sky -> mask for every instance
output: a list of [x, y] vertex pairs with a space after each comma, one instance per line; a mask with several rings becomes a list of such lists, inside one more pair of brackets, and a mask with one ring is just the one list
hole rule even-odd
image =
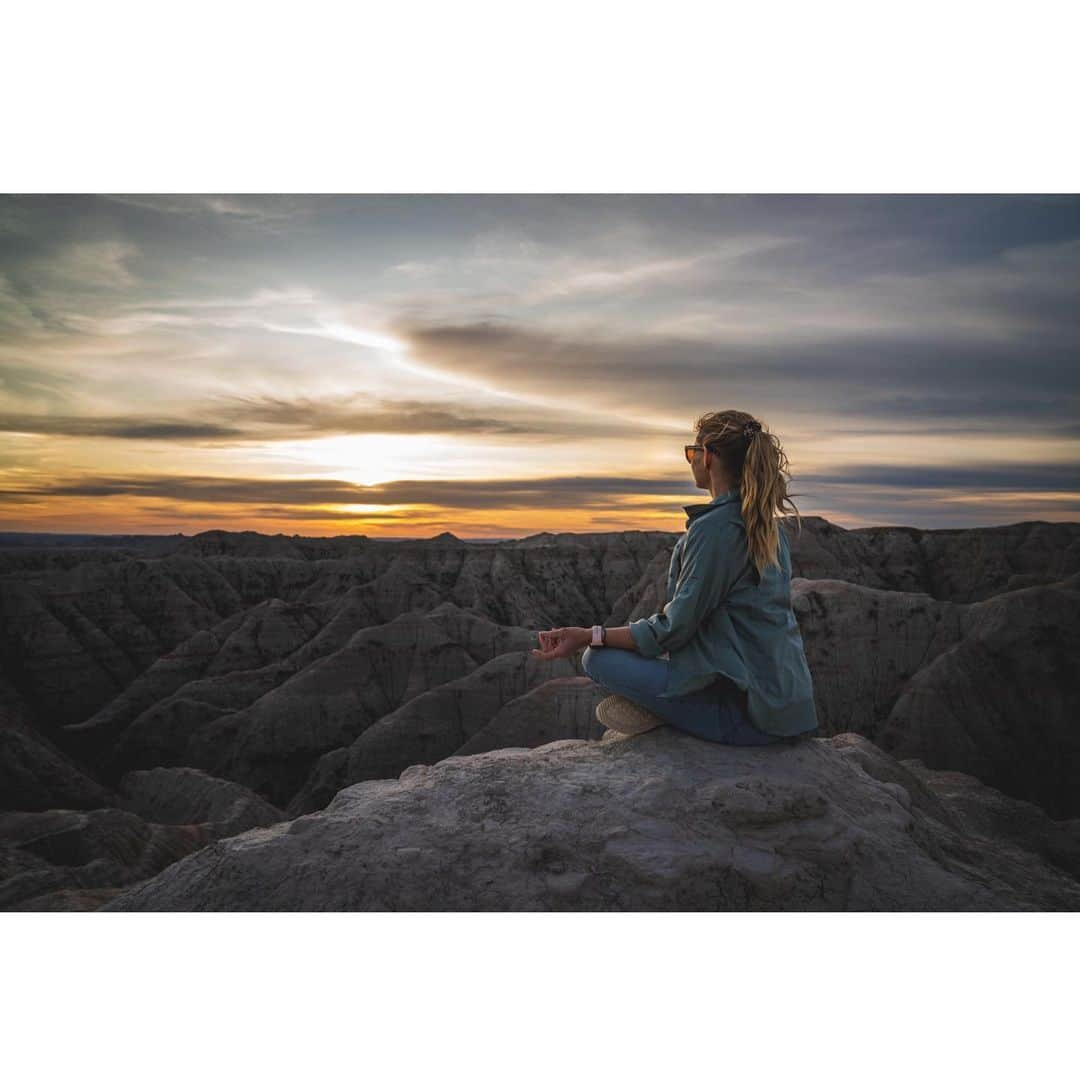
[[729, 408], [750, 412], [780, 439], [790, 464], [792, 498], [799, 511], [848, 528], [883, 525], [954, 528], [1080, 519], [1080, 196], [479, 195], [122, 195], [0, 195], [0, 531], [191, 534], [208, 529], [311, 535], [511, 537], [546, 531], [683, 530], [683, 505], [710, 499], [694, 482], [682, 452], [701, 413]]

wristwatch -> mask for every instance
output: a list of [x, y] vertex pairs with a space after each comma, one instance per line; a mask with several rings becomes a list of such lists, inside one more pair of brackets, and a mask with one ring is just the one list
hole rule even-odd
[[599, 625], [592, 626], [592, 636], [590, 644], [594, 647], [606, 646], [606, 627]]

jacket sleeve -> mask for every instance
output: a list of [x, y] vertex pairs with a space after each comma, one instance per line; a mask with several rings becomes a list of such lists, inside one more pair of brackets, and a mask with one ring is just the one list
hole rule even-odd
[[640, 653], [649, 658], [676, 651], [689, 642], [705, 619], [727, 596], [737, 575], [733, 550], [734, 526], [726, 523], [717, 528], [710, 523], [710, 527], [691, 527], [686, 534], [680, 570], [671, 599], [658, 614], [630, 622], [629, 630]]

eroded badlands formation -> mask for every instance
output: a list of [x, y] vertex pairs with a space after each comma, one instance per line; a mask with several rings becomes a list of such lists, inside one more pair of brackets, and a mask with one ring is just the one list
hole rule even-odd
[[1080, 669], [1080, 525], [1036, 523], [970, 530], [843, 529], [811, 516], [793, 538], [794, 602], [815, 682], [822, 739], [752, 751], [715, 746], [668, 730], [602, 743], [593, 711], [600, 694], [575, 661], [539, 662], [529, 655], [537, 629], [559, 625], [622, 624], [660, 608], [673, 533], [543, 534], [516, 541], [472, 545], [450, 535], [405, 542], [212, 532], [189, 538], [132, 538], [122, 546], [0, 547], [0, 909], [523, 908], [915, 908], [1076, 908]]

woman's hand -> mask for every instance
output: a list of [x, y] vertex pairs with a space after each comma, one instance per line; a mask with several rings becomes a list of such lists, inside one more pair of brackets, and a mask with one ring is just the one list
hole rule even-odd
[[531, 650], [531, 655], [539, 659], [548, 660], [568, 657], [589, 645], [591, 640], [591, 629], [579, 627], [565, 627], [538, 632], [540, 648]]

